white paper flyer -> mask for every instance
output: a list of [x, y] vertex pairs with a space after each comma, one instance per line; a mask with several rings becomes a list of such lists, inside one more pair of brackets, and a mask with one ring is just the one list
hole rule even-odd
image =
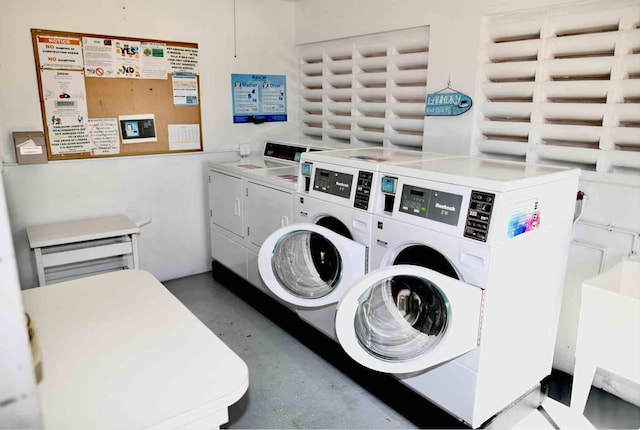
[[114, 40], [114, 47], [116, 70], [116, 76], [120, 78], [140, 78], [141, 65], [140, 52], [140, 42], [136, 41], [118, 40]]
[[114, 155], [120, 153], [120, 142], [118, 130], [118, 122], [117, 118], [90, 118], [88, 121], [89, 136], [91, 151], [91, 155]]
[[85, 72], [87, 77], [98, 77], [111, 78], [116, 77], [115, 53], [112, 39], [108, 39], [84, 37], [83, 44], [85, 63]]
[[198, 48], [192, 48], [172, 46], [167, 47], [169, 66], [169, 70], [171, 73], [178, 72], [188, 72], [198, 74]]
[[179, 106], [198, 106], [198, 86], [197, 75], [190, 73], [176, 72], [172, 75], [173, 93], [174, 105]]
[[84, 84], [84, 73], [80, 71], [61, 71], [42, 69], [41, 78], [44, 96], [44, 102], [46, 118], [48, 124], [49, 140], [52, 154], [76, 153], [89, 152], [89, 140], [87, 124], [87, 115], [86, 92]]
[[146, 79], [167, 79], [167, 72], [168, 64], [167, 59], [166, 44], [160, 43], [143, 42], [141, 45], [142, 58], [141, 69], [141, 78]]

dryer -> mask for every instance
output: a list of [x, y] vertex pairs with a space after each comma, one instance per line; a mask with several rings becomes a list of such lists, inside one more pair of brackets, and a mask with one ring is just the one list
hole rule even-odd
[[[275, 232], [265, 240], [259, 255], [259, 270], [266, 287], [282, 301], [294, 307], [301, 318], [325, 334], [335, 339], [335, 306], [344, 292], [343, 286], [349, 286], [368, 271], [370, 263], [369, 252], [373, 228], [372, 216], [381, 196], [374, 184], [379, 183], [379, 166], [389, 162], [397, 163], [453, 157], [449, 155], [385, 148], [358, 148], [354, 149], [307, 153], [302, 154], [297, 186], [298, 192], [294, 207], [293, 225]], [[344, 251], [349, 244], [353, 244], [351, 252]]]
[[266, 141], [262, 156], [245, 158], [232, 162], [208, 162], [208, 185], [209, 191], [211, 250], [213, 260], [218, 261], [262, 290], [262, 283], [257, 273], [257, 253], [265, 237], [274, 230], [291, 222], [293, 215], [293, 198], [301, 154], [310, 150], [319, 151], [328, 148], [309, 144], [278, 141]]
[[338, 305], [335, 322], [337, 337], [345, 352], [364, 367], [394, 375], [403, 383], [472, 427], [478, 427], [539, 385], [540, 381], [550, 374], [567, 255], [570, 242], [579, 170], [540, 166], [465, 157], [382, 166], [377, 186], [383, 196], [382, 208], [373, 217], [374, 228], [370, 254], [372, 264], [380, 268], [363, 277], [347, 290]]

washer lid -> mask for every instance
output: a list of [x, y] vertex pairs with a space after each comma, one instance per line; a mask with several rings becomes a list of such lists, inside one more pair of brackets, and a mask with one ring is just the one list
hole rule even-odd
[[400, 265], [382, 268], [368, 274], [354, 285], [344, 296], [339, 303], [336, 316], [336, 332], [341, 346], [355, 361], [373, 370], [389, 373], [407, 373], [421, 371], [454, 358], [475, 348], [478, 344], [483, 291], [479, 288], [428, 269], [411, 265]]
[[258, 263], [260, 274], [266, 286], [279, 298], [288, 303], [302, 307], [320, 307], [338, 302], [346, 290], [365, 274], [366, 254], [367, 250], [365, 246], [318, 225], [301, 223], [284, 227], [271, 234], [264, 242], [259, 252]]

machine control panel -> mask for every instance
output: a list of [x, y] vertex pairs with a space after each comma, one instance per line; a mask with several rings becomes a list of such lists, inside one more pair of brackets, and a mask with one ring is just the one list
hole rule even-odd
[[267, 142], [263, 154], [265, 157], [269, 157], [283, 160], [299, 162], [301, 157], [301, 154], [307, 151], [307, 147], [300, 147], [280, 144], [272, 142]]
[[358, 179], [356, 191], [354, 201], [354, 207], [359, 209], [368, 210], [369, 202], [371, 194], [372, 181], [373, 177], [373, 173], [365, 171], [359, 171], [358, 175]]
[[486, 242], [488, 233], [491, 214], [495, 199], [495, 194], [488, 193], [472, 190], [464, 233], [464, 237], [466, 237], [480, 241]]
[[315, 175], [313, 185], [313, 189], [317, 191], [329, 194], [348, 199], [350, 198], [352, 183], [353, 179], [353, 175], [340, 172], [333, 171], [317, 168], [315, 171]]
[[402, 190], [399, 211], [416, 216], [447, 224], [457, 226], [462, 202], [462, 196], [456, 194], [448, 193], [436, 190], [432, 190], [405, 184]]

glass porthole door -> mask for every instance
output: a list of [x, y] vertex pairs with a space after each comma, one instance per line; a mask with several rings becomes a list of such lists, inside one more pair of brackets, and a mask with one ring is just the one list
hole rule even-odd
[[407, 373], [425, 370], [474, 349], [478, 345], [482, 299], [482, 289], [426, 268], [410, 265], [396, 265], [373, 271], [357, 282], [344, 296], [339, 303], [336, 318], [336, 332], [341, 346], [354, 360], [373, 370], [389, 373]]
[[366, 254], [366, 247], [319, 225], [301, 223], [282, 228], [271, 234], [265, 241], [260, 250], [258, 263], [260, 274], [267, 288], [279, 298], [290, 304], [302, 307], [319, 307], [338, 302], [346, 290], [365, 274]]

